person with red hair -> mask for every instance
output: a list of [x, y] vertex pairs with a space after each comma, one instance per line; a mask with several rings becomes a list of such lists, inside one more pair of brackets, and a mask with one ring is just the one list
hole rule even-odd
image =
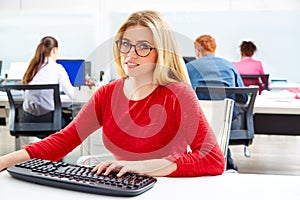
[[[215, 56], [216, 45], [216, 41], [212, 36], [208, 35], [201, 35], [194, 41], [195, 55], [197, 59], [190, 62], [186, 64], [187, 69], [190, 80], [194, 90], [197, 86], [209, 86], [232, 87], [243, 87], [244, 85], [241, 77], [235, 68], [232, 62], [220, 57]], [[239, 129], [240, 125], [238, 118], [239, 113], [237, 109], [234, 107], [232, 124], [230, 129]], [[228, 170], [229, 169], [238, 170], [236, 165], [232, 159], [230, 149], [228, 149], [227, 156], [227, 162], [226, 166]], [[207, 100], [214, 99], [217, 98], [208, 94], [197, 93], [198, 99], [203, 100]], [[230, 95], [227, 97], [235, 100], [235, 95]], [[243, 96], [245, 102], [247, 99], [246, 95]]]

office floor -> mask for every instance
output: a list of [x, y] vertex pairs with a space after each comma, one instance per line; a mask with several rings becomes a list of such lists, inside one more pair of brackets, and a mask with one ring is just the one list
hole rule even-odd
[[269, 135], [255, 135], [253, 142], [249, 149], [251, 154], [250, 158], [244, 157], [244, 151], [243, 146], [230, 146], [230, 147], [234, 160], [238, 166], [239, 173], [249, 173], [266, 174], [289, 175], [300, 175], [300, 136], [291, 136]]
[[[292, 175], [300, 175], [300, 136], [283, 136], [261, 135], [256, 135], [252, 145], [250, 147], [250, 151], [251, 155], [250, 158], [246, 158], [243, 153], [243, 146], [230, 146], [230, 147], [234, 160], [238, 166], [239, 172], [240, 173], [273, 174]], [[0, 126], [0, 155], [5, 154], [14, 150], [14, 137], [10, 136], [7, 127]], [[70, 162], [75, 162], [77, 158], [80, 154], [80, 148], [75, 149], [75, 150], [65, 157], [65, 161]], [[27, 142], [23, 138], [23, 142]]]

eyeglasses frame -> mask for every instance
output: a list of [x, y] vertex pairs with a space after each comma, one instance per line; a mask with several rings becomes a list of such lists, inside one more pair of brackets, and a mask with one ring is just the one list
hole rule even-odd
[[145, 57], [149, 56], [149, 55], [154, 48], [155, 50], [155, 47], [152, 47], [150, 46], [149, 50], [150, 49], [148, 54], [144, 56], [142, 56], [138, 53], [136, 48], [137, 44], [136, 45], [130, 44], [132, 43], [129, 43], [130, 47], [128, 51], [126, 52], [122, 52], [120, 49], [118, 43], [119, 45], [119, 43], [122, 39], [115, 41], [116, 43], [116, 45], [118, 49], [122, 54], [129, 53], [132, 48], [133, 47], [134, 47], [135, 53], [140, 57]]

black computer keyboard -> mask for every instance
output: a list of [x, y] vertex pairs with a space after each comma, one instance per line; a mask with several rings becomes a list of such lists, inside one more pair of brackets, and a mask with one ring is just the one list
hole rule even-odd
[[67, 189], [90, 193], [117, 196], [135, 196], [143, 193], [153, 187], [157, 180], [156, 178], [132, 173], [126, 173], [121, 177], [117, 177], [115, 171], [106, 176], [102, 175], [97, 175], [91, 172], [93, 167], [82, 166], [63, 162], [52, 162], [47, 160], [33, 159], [8, 168], [7, 169], [10, 175], [16, 178], [35, 183]]

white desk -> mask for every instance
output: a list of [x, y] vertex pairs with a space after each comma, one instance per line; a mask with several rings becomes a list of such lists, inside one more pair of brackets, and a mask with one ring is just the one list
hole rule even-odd
[[280, 91], [290, 89], [300, 88], [300, 84], [298, 83], [272, 83], [269, 85], [269, 89], [272, 91]]
[[[77, 104], [82, 104], [86, 103], [95, 91], [97, 89], [94, 87], [90, 89], [88, 86], [81, 86], [81, 88], [80, 89], [76, 88], [74, 88], [74, 99], [71, 99], [69, 98], [65, 95], [61, 95], [62, 108], [63, 107], [65, 108], [74, 103]], [[0, 91], [0, 106], [4, 106], [8, 108], [9, 108], [9, 104], [6, 92]]]
[[291, 114], [300, 115], [300, 99], [288, 98], [271, 98], [265, 97], [261, 95], [258, 95], [256, 99], [254, 107], [254, 111], [255, 113], [266, 114]]
[[[300, 195], [299, 184], [300, 180], [299, 176], [262, 175], [252, 174], [242, 174], [226, 173], [220, 176], [214, 176], [191, 178], [158, 178], [158, 180], [154, 187], [142, 194], [129, 199], [153, 200], [162, 199], [181, 200], [188, 199], [213, 199], [220, 200], [224, 199], [237, 200], [269, 199], [273, 200], [294, 199], [299, 199]], [[73, 191], [63, 189], [40, 185], [19, 180], [12, 177], [5, 171], [0, 172], [1, 200], [12, 200], [16, 199], [33, 200], [47, 200], [60, 199], [67, 200], [84, 199], [88, 200], [111, 199], [127, 199], [125, 198], [99, 195]]]
[[255, 133], [258, 134], [296, 135], [300, 135], [300, 99], [294, 99], [295, 94], [283, 93], [285, 94], [279, 93], [272, 93], [269, 95], [261, 95], [257, 96], [254, 107], [254, 119]]

